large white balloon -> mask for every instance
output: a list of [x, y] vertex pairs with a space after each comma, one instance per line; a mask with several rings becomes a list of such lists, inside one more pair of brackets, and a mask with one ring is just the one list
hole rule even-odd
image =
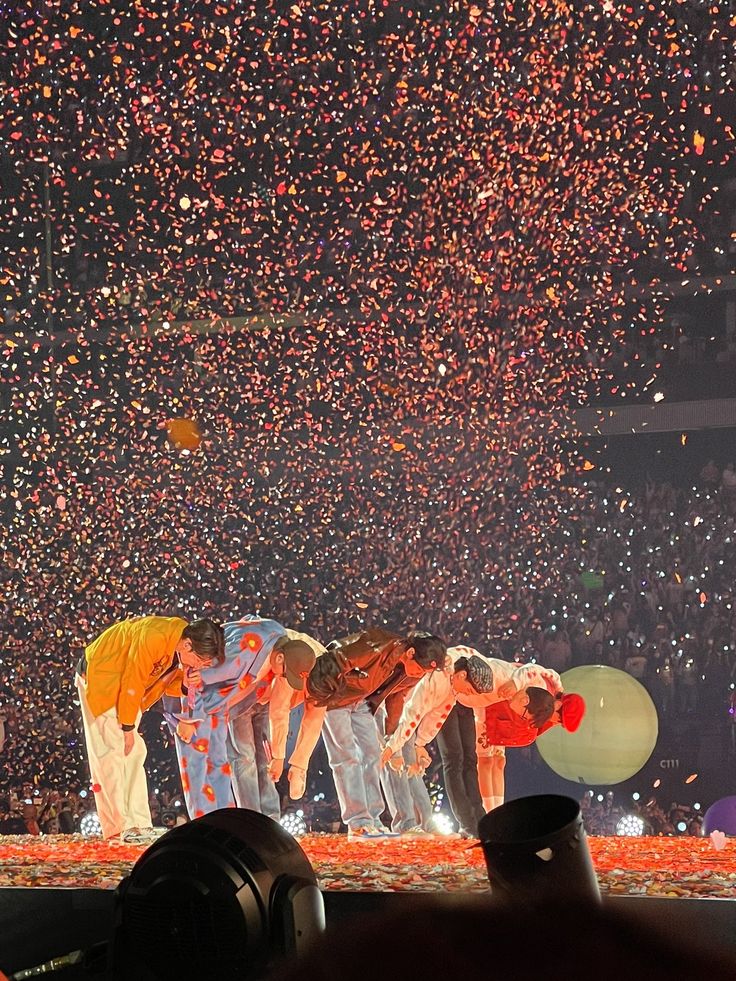
[[561, 725], [555, 726], [537, 740], [537, 745], [543, 758], [556, 773], [569, 780], [585, 784], [611, 785], [619, 783], [635, 775], [646, 763], [654, 750], [658, 733], [657, 711], [651, 698], [641, 683], [623, 671], [602, 665], [585, 665], [571, 669], [562, 675], [563, 690], [581, 694], [586, 703], [586, 713], [578, 730], [573, 733], [566, 732]]

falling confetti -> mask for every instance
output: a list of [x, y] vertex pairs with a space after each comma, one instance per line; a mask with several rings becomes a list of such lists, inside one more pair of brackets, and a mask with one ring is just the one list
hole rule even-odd
[[[428, 2], [275, 4], [149, 2], [88, 5], [74, 0], [32, 12], [17, 4], [0, 29], [0, 172], [4, 219], [0, 233], [3, 427], [0, 431], [3, 664], [0, 698], [13, 717], [7, 780], [26, 775], [68, 786], [85, 783], [77, 709], [70, 694], [73, 666], [88, 639], [113, 620], [146, 613], [214, 614], [226, 620], [260, 609], [327, 639], [364, 625], [364, 609], [512, 656], [530, 654], [551, 596], [568, 597], [571, 619], [582, 572], [605, 567], [613, 590], [634, 573], [629, 527], [647, 508], [627, 490], [601, 501], [586, 482], [597, 465], [569, 433], [574, 409], [594, 398], [666, 398], [654, 358], [633, 360], [663, 321], [663, 303], [633, 290], [635, 283], [694, 278], [705, 269], [704, 232], [719, 215], [719, 180], [733, 160], [733, 23], [724, 4], [621, 5], [543, 0], [533, 5]], [[150, 734], [149, 769], [163, 784], [176, 770], [165, 735]], [[630, 356], [641, 381], [619, 381], [616, 360]], [[579, 554], [581, 539], [601, 539], [601, 555]], [[665, 540], [678, 523], [658, 516], [655, 532]], [[672, 575], [663, 551], [657, 573]]]

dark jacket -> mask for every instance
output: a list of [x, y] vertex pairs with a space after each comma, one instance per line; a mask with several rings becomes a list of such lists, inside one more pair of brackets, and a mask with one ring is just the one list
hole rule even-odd
[[406, 675], [400, 658], [411, 645], [407, 638], [380, 628], [373, 628], [364, 632], [339, 639], [329, 646], [325, 654], [319, 657], [307, 680], [307, 694], [317, 704], [331, 709], [349, 706], [366, 699], [374, 714], [380, 704], [385, 701], [392, 733], [396, 726], [406, 694], [418, 681]]

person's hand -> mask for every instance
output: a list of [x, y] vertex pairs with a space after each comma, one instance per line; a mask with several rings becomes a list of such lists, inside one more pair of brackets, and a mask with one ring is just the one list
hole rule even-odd
[[135, 740], [135, 730], [124, 730], [123, 734], [124, 738], [124, 756], [128, 756], [133, 749]]
[[202, 685], [201, 669], [197, 668], [188, 670], [186, 676], [186, 683], [188, 687], [200, 688]]
[[177, 736], [185, 743], [189, 744], [194, 737], [197, 728], [197, 724], [193, 722], [180, 721], [177, 723], [176, 732]]
[[509, 680], [498, 688], [497, 693], [500, 700], [507, 700], [513, 697], [517, 690], [514, 680]]
[[282, 776], [284, 768], [284, 759], [273, 759], [268, 763], [267, 771], [269, 776], [272, 781], [277, 782]]
[[415, 746], [416, 758], [416, 762], [408, 768], [408, 772], [409, 776], [417, 776], [423, 774], [431, 763], [431, 756], [424, 746]]
[[297, 800], [303, 798], [306, 788], [306, 770], [298, 767], [291, 766], [288, 773], [289, 791], [289, 795], [292, 800]]
[[397, 773], [403, 772], [404, 768], [404, 759], [401, 752], [397, 752], [392, 755], [388, 761], [388, 764], [393, 771]]
[[382, 768], [387, 764], [393, 755], [393, 750], [389, 747], [385, 747], [381, 754], [380, 759], [380, 764]]

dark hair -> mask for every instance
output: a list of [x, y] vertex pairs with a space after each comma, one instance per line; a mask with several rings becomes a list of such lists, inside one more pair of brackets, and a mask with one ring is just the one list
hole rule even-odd
[[555, 708], [555, 701], [552, 695], [545, 689], [534, 687], [530, 687], [525, 690], [529, 698], [529, 702], [527, 708], [527, 718], [531, 721], [534, 726], [538, 728], [549, 720]]
[[454, 663], [452, 669], [453, 673], [456, 673], [460, 671], [464, 671], [468, 672], [469, 669], [468, 658], [464, 656], [460, 656]]
[[182, 637], [190, 640], [193, 649], [199, 656], [213, 661], [218, 664], [225, 660], [224, 643], [224, 632], [221, 625], [210, 619], [203, 618], [189, 623], [183, 630]]
[[426, 670], [432, 669], [434, 663], [434, 668], [443, 668], [447, 653], [446, 645], [440, 638], [425, 631], [417, 631], [410, 632], [407, 639], [410, 646], [414, 648], [414, 661]]

